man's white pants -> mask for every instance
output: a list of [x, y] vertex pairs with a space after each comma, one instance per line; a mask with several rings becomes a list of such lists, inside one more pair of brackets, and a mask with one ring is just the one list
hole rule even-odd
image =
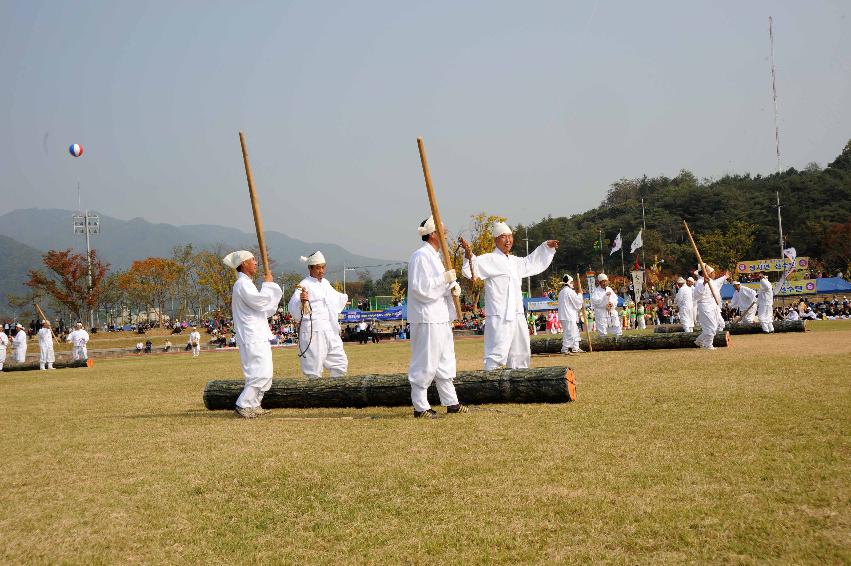
[[683, 327], [684, 332], [694, 332], [694, 320], [690, 312], [684, 311], [680, 313], [680, 321]]
[[85, 360], [87, 359], [87, 346], [74, 346], [72, 350], [72, 357], [74, 361]]
[[24, 363], [26, 359], [27, 345], [23, 343], [23, 345], [13, 350], [13, 358], [16, 363]]
[[272, 362], [272, 350], [268, 341], [263, 341], [240, 345], [239, 351], [245, 377], [245, 387], [236, 402], [236, 407], [247, 408], [260, 408], [263, 394], [271, 388], [273, 367]]
[[321, 377], [323, 373], [323, 368], [328, 369], [330, 377], [334, 378], [343, 376], [347, 373], [348, 359], [344, 350], [342, 340], [336, 332], [330, 328], [314, 330], [311, 334], [310, 322], [303, 322], [299, 335], [299, 348], [309, 347], [300, 360], [302, 372], [306, 376]]
[[[699, 346], [705, 348], [712, 346], [715, 334], [719, 330], [723, 327], [723, 322], [716, 306], [711, 305], [706, 308], [698, 308], [698, 321], [701, 326], [701, 332], [695, 342]], [[721, 321], [720, 327], [719, 320]]]
[[[411, 356], [408, 373], [408, 378], [411, 385], [411, 398], [415, 411], [422, 412], [430, 408], [427, 396], [428, 387], [434, 382], [442, 405], [449, 406], [459, 404], [453, 381], [456, 374], [456, 362], [451, 324], [447, 323], [410, 323], [410, 336]], [[525, 331], [525, 322], [521, 320]]]
[[5, 364], [6, 354], [6, 346], [1, 346], [0, 344], [0, 371], [2, 371], [3, 367], [4, 362]]
[[617, 313], [617, 312], [614, 308], [610, 311], [606, 310], [596, 310], [595, 313], [596, 329], [600, 337], [601, 336], [606, 336], [610, 333], [616, 336], [620, 336], [622, 333], [620, 318]]
[[497, 316], [488, 315], [485, 320], [484, 343], [484, 370], [490, 371], [503, 366], [513, 369], [528, 368], [531, 359], [530, 340], [525, 320], [520, 314], [513, 322]]
[[754, 304], [741, 316], [741, 322], [744, 323], [753, 324], [755, 321], [755, 319], [757, 308], [756, 304]]
[[40, 347], [39, 358], [40, 369], [44, 369], [46, 363], [51, 369], [55, 359], [55, 355], [52, 343], [49, 347]]
[[636, 322], [636, 328], [639, 329], [644, 329], [646, 328], [645, 317], [642, 313], [641, 315], [637, 315]]
[[192, 345], [192, 353], [193, 357], [198, 357], [200, 354], [200, 344], [194, 344], [196, 345]]
[[562, 352], [566, 352], [569, 350], [575, 351], [579, 349], [580, 345], [580, 333], [576, 321], [568, 320], [560, 320], [563, 328], [563, 335]]
[[766, 304], [764, 305], [759, 305], [758, 311], [758, 315], [763, 331], [767, 333], [774, 332], [773, 319], [773, 304]]

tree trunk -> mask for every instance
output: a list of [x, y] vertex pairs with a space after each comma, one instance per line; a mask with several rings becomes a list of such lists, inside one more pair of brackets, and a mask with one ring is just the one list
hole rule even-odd
[[[31, 363], [16, 364], [10, 365], [5, 363], [2, 372], [39, 370], [40, 364], [37, 362], [29, 362]], [[55, 362], [53, 365], [55, 370], [56, 369], [90, 367], [93, 365], [93, 360], [86, 360], [63, 362]]]
[[[743, 323], [732, 324], [727, 322], [724, 329], [732, 335], [749, 334], [757, 334], [763, 332], [760, 323], [749, 324]], [[774, 321], [774, 326], [775, 332], [806, 332], [806, 325], [804, 320], [794, 321]], [[657, 334], [678, 333], [683, 332], [683, 328], [681, 324], [665, 324], [661, 325], [656, 325], [653, 332]], [[699, 330], [700, 326], [696, 325], [694, 330]]]
[[[267, 408], [358, 408], [378, 406], [394, 407], [411, 405], [411, 388], [406, 374], [363, 375], [332, 379], [279, 378], [274, 380], [270, 390], [263, 396], [263, 406]], [[467, 404], [518, 403], [562, 403], [575, 400], [576, 396], [573, 370], [566, 367], [550, 367], [509, 370], [459, 372], [454, 381], [459, 400]], [[243, 380], [214, 380], [207, 383], [203, 396], [205, 406], [211, 410], [234, 409], [236, 400], [244, 386]], [[440, 404], [435, 385], [428, 389], [429, 402], [436, 405]]]
[[[700, 333], [695, 332], [691, 333], [679, 333], [657, 334], [625, 335], [618, 337], [611, 336], [601, 337], [596, 335], [592, 336], [592, 343], [594, 351], [646, 350], [659, 349], [698, 348], [694, 341]], [[545, 337], [543, 338], [533, 338], [530, 342], [532, 354], [561, 353], [562, 341], [561, 337]], [[713, 343], [714, 347], [727, 347], [730, 341], [728, 332], [718, 332], [714, 338]], [[583, 337], [580, 343], [581, 348], [588, 351], [587, 338]]]

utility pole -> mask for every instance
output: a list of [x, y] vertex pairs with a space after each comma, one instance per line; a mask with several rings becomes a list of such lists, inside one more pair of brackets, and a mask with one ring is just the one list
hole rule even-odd
[[777, 172], [781, 173], [781, 159], [779, 133], [778, 110], [778, 106], [776, 84], [776, 79], [774, 55], [773, 17], [769, 16], [770, 59], [771, 67], [771, 73], [772, 91], [774, 110], [775, 142], [777, 165]]
[[779, 231], [780, 253], [781, 262], [783, 262], [784, 254], [784, 248], [785, 250], [784, 242], [782, 226], [781, 207], [779, 196], [779, 192], [780, 191], [776, 192], [777, 204], [778, 226]]
[[[79, 211], [73, 215], [73, 229], [75, 234], [85, 234], [88, 270], [88, 290], [91, 294], [93, 285], [92, 274], [91, 252], [90, 235], [100, 235], [99, 217], [95, 212], [77, 210]], [[90, 309], [89, 314], [90, 330], [94, 325], [94, 312]], [[78, 185], [78, 205], [79, 203], [79, 183]]]
[[[524, 225], [525, 233], [526, 254], [527, 258], [529, 254], [529, 248], [528, 227]], [[527, 296], [531, 298], [531, 277], [527, 277]]]
[[600, 244], [600, 249], [601, 269], [601, 273], [605, 272], [604, 262], [603, 251], [603, 244], [602, 231], [600, 228], [599, 232]]
[[[644, 204], [644, 200], [642, 197], [641, 201], [642, 209], [642, 221], [643, 231], [646, 231], [645, 209]], [[646, 271], [646, 264], [645, 247], [642, 243], [642, 269]]]

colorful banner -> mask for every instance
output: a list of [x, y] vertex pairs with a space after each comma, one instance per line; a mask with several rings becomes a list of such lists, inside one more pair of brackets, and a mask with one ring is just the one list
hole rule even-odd
[[[737, 264], [736, 269], [737, 273], [753, 273], [761, 271], [765, 272], [776, 271], [784, 271], [792, 266], [792, 263], [788, 257], [782, 259], [778, 258], [757, 260], [742, 261]], [[797, 257], [795, 260], [795, 269], [807, 269], [809, 264], [809, 257]]]
[[[817, 292], [816, 279], [803, 279], [801, 280], [787, 280], [784, 284], [779, 293], [775, 293], [775, 296], [782, 296], [808, 294], [814, 294]], [[743, 285], [751, 288], [759, 292], [760, 288], [759, 283], [743, 283]]]
[[637, 305], [641, 300], [641, 296], [643, 289], [643, 284], [644, 274], [643, 270], [631, 270], [632, 279], [634, 290], [634, 299]]
[[537, 297], [537, 298], [526, 299], [526, 307], [528, 311], [558, 310], [558, 300], [551, 300], [546, 297]]

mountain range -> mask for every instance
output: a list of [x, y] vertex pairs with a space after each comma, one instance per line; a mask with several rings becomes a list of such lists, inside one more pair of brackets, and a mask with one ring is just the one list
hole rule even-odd
[[[256, 235], [228, 227], [208, 224], [180, 226], [152, 223], [141, 218], [122, 220], [99, 213], [101, 234], [91, 236], [91, 245], [105, 261], [109, 262], [112, 270], [127, 269], [133, 261], [150, 257], [170, 257], [174, 246], [191, 243], [195, 249], [212, 249], [219, 245], [228, 250], [256, 247]], [[6, 294], [21, 294], [27, 291], [23, 284], [27, 269], [40, 266], [42, 252], [70, 248], [81, 250], [85, 248], [84, 237], [73, 233], [72, 210], [30, 208], [11, 211], [0, 216], [0, 272], [3, 276], [0, 291], [0, 310], [6, 310]], [[292, 271], [305, 272], [305, 267], [297, 258], [320, 249], [328, 260], [328, 272], [331, 279], [342, 279], [343, 266], [376, 266], [365, 269], [374, 277], [380, 276], [395, 260], [368, 257], [352, 253], [337, 244], [301, 241], [276, 231], [266, 231], [265, 235], [268, 252], [276, 272]]]

